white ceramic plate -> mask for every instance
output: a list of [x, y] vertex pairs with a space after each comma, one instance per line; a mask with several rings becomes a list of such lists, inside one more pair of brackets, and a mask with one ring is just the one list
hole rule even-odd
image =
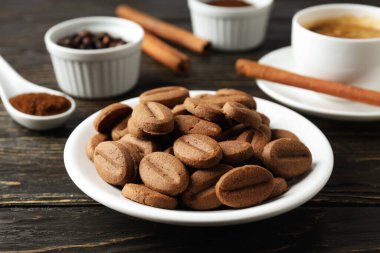
[[[264, 219], [275, 216], [295, 208], [309, 200], [321, 190], [331, 175], [333, 164], [333, 154], [330, 144], [324, 135], [316, 126], [299, 114], [282, 106], [256, 97], [258, 110], [269, 116], [271, 120], [271, 127], [288, 129], [296, 134], [309, 148], [313, 156], [312, 170], [308, 174], [293, 182], [289, 190], [281, 196], [254, 207], [236, 210], [232, 209], [208, 211], [166, 210], [147, 206], [128, 200], [122, 196], [120, 190], [108, 184], [99, 177], [95, 168], [86, 155], [86, 145], [89, 138], [96, 133], [92, 124], [97, 113], [90, 116], [77, 127], [70, 136], [66, 144], [64, 152], [64, 160], [67, 171], [72, 180], [83, 192], [96, 201], [108, 207], [123, 213], [143, 219], [164, 223], [193, 226], [218, 226], [245, 223]], [[132, 107], [138, 103], [138, 97], [123, 101]], [[210, 91], [191, 91], [192, 96]]]
[[[262, 80], [257, 80], [257, 84], [263, 92], [282, 103], [300, 111], [317, 116], [339, 120], [365, 121], [380, 120], [380, 108], [346, 100], [339, 100], [328, 98], [315, 92]], [[292, 72], [296, 72], [293, 60], [292, 51], [291, 47], [289, 46], [271, 52], [264, 56], [259, 61], [260, 63], [288, 70]], [[380, 78], [380, 73], [377, 73], [377, 76], [369, 76], [361, 80], [362, 86], [367, 88], [380, 90], [380, 86], [379, 82]]]

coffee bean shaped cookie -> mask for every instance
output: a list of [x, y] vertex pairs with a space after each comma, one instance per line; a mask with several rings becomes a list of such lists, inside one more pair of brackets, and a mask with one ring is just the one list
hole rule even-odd
[[137, 128], [139, 128], [146, 133], [156, 135], [166, 134], [171, 132], [174, 128], [174, 116], [169, 108], [159, 103], [153, 102], [148, 102], [146, 103], [141, 103], [135, 107], [132, 113], [132, 117], [131, 119]]
[[235, 139], [243, 132], [249, 129], [248, 128], [248, 127], [243, 124], [236, 124], [238, 125], [233, 125], [233, 126], [228, 128], [221, 133], [221, 137], [218, 139], [221, 141], [227, 140], [231, 140]]
[[258, 130], [262, 123], [261, 121], [261, 117], [256, 111], [252, 110], [241, 104], [234, 102], [227, 102], [223, 107], [223, 111], [226, 116], [236, 121], [245, 125], [246, 126], [251, 127]]
[[113, 141], [107, 141], [99, 144], [96, 148], [94, 154], [94, 163], [97, 171], [100, 176], [107, 182], [113, 185], [120, 185], [122, 186], [126, 183], [131, 182], [135, 175], [135, 170], [134, 166], [133, 159], [129, 153], [128, 149], [121, 144]]
[[215, 140], [210, 137], [204, 135], [196, 134], [189, 134], [181, 137], [177, 139], [174, 143], [173, 148], [175, 156], [181, 160], [185, 164], [194, 168], [203, 169], [207, 169], [212, 167], [219, 163], [222, 158], [222, 151], [219, 145]]
[[160, 103], [170, 108], [172, 108], [177, 105], [183, 103], [184, 100], [188, 97], [189, 97], [189, 92], [187, 88], [176, 86], [167, 86], [149, 90], [141, 94], [139, 98], [141, 103], [150, 102], [155, 102]]
[[142, 156], [145, 156], [151, 153], [155, 152], [159, 150], [159, 148], [155, 141], [146, 139], [141, 139], [134, 136], [130, 134], [128, 134], [121, 138], [120, 141], [122, 143], [129, 143], [136, 146], [139, 152]]
[[184, 105], [187, 111], [188, 111], [192, 114], [203, 119], [213, 122], [219, 122], [223, 120], [224, 116], [220, 107], [216, 105], [212, 104], [206, 102], [201, 99], [195, 98], [187, 98], [184, 103]]
[[174, 152], [173, 147], [169, 147], [165, 149], [164, 152], [170, 154], [174, 156]]
[[249, 165], [258, 165], [263, 167], [264, 165], [261, 160], [254, 156], [250, 157], [250, 158], [246, 160], [241, 162], [240, 165], [240, 166]]
[[269, 143], [265, 146], [262, 154], [264, 163], [271, 172], [275, 175], [286, 179], [299, 176], [311, 169], [312, 161], [312, 155], [310, 151], [302, 142], [295, 140], [287, 138], [283, 138], [281, 139], [275, 140]]
[[284, 178], [276, 177], [274, 179], [274, 187], [272, 192], [269, 198], [273, 198], [278, 196], [282, 194], [288, 190], [288, 186], [286, 180]]
[[243, 91], [234, 89], [226, 88], [222, 89], [220, 89], [216, 91], [216, 95], [218, 96], [222, 96], [237, 95], [247, 96], [251, 98], [252, 98], [252, 95], [249, 94]]
[[253, 156], [253, 149], [250, 143], [245, 142], [237, 140], [232, 140], [228, 141], [218, 142], [222, 150], [223, 155], [222, 162], [228, 164], [234, 165], [246, 160], [251, 157]]
[[150, 188], [161, 193], [169, 195], [174, 196], [182, 192], [187, 188], [189, 181], [189, 175], [185, 167], [179, 159], [174, 156], [164, 152], [155, 152], [148, 155], [143, 158], [140, 164], [139, 170], [140, 176], [145, 185]]
[[264, 114], [259, 112], [258, 113], [260, 116], [262, 120], [262, 124], [268, 126], [269, 128], [270, 123], [270, 119]]
[[100, 133], [109, 134], [114, 126], [120, 122], [120, 121], [129, 116], [132, 112], [132, 108], [127, 105], [120, 103], [115, 103], [108, 106], [101, 110], [97, 116], [94, 121], [94, 128]]
[[174, 116], [179, 115], [188, 115], [189, 113], [186, 109], [184, 105], [185, 104], [178, 104], [180, 105], [176, 105], [172, 110], [172, 112]]
[[137, 174], [140, 162], [143, 158], [144, 156], [136, 146], [130, 143], [119, 140], [115, 142], [122, 144], [125, 148], [126, 147], [129, 153], [129, 154], [132, 158], [134, 164], [135, 170], [135, 177]]
[[134, 122], [133, 118], [132, 118], [128, 121], [128, 125], [127, 129], [128, 133], [137, 138], [142, 139], [147, 139], [151, 138], [151, 135], [147, 133], [145, 133], [142, 129], [138, 128]]
[[120, 139], [125, 135], [128, 133], [128, 122], [130, 118], [130, 116], [128, 116], [121, 121], [114, 127], [113, 128], [111, 132], [112, 140], [116, 141]]
[[215, 139], [219, 137], [221, 133], [221, 129], [219, 125], [216, 124], [199, 118], [191, 115], [179, 115], [175, 116], [175, 127], [178, 132], [182, 135], [187, 134], [199, 134], [206, 135]]
[[254, 156], [259, 159], [262, 160], [262, 153], [265, 146], [270, 141], [270, 137], [265, 134], [264, 131], [251, 129], [246, 131], [245, 131], [240, 135], [237, 138], [237, 140], [251, 143], [253, 150]]
[[221, 107], [222, 107], [228, 102], [235, 102], [243, 105], [250, 109], [256, 109], [256, 103], [253, 97], [244, 95], [215, 95], [215, 96], [207, 98], [206, 101], [209, 103], [215, 104]]
[[218, 199], [225, 205], [235, 208], [241, 208], [253, 206], [265, 201], [271, 194], [274, 186], [272, 173], [262, 167], [255, 165], [246, 165], [246, 166], [234, 168], [222, 176], [217, 183], [215, 188]]
[[210, 98], [213, 98], [215, 95], [207, 93], [202, 93], [204, 94], [199, 94], [194, 96], [193, 98], [204, 100], [204, 101]]
[[293, 133], [287, 130], [283, 129], [273, 129], [271, 130], [272, 136], [272, 140], [275, 140], [283, 138], [287, 138], [299, 141], [299, 138]]
[[160, 193], [149, 188], [143, 185], [129, 183], [124, 186], [122, 190], [122, 195], [127, 198], [138, 203], [158, 208], [169, 209], [175, 209], [177, 205], [177, 199]]
[[86, 151], [88, 158], [92, 161], [93, 161], [93, 157], [95, 149], [101, 142], [108, 141], [110, 140], [108, 135], [97, 133], [99, 134], [96, 134], [90, 138], [87, 144]]
[[268, 138], [270, 141], [272, 137], [272, 132], [269, 126], [264, 124], [262, 124], [259, 129], [259, 131], [263, 132]]
[[209, 170], [198, 170], [194, 172], [191, 176], [189, 185], [186, 190], [181, 194], [182, 200], [187, 206], [193, 209], [198, 210], [208, 210], [216, 208], [222, 205], [216, 195], [215, 190], [215, 185], [221, 176], [227, 172], [232, 169], [232, 166], [220, 164]]
[[270, 136], [269, 136], [259, 129], [260, 130], [256, 130], [251, 142], [252, 148], [253, 148], [254, 156], [261, 160], [263, 160], [262, 156], [263, 150], [266, 144], [270, 142]]

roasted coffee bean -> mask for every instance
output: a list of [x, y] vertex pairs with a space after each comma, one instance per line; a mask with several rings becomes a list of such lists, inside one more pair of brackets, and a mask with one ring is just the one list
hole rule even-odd
[[129, 183], [124, 186], [122, 190], [122, 195], [127, 198], [138, 203], [158, 208], [168, 209], [172, 209], [176, 208], [177, 204], [177, 199], [163, 194], [153, 190], [143, 185]]
[[191, 115], [178, 115], [174, 117], [175, 121], [175, 125], [176, 129], [181, 135], [186, 134], [199, 134], [206, 135], [215, 139], [219, 137], [221, 133], [221, 129], [219, 125], [216, 124], [199, 118]]
[[274, 179], [274, 185], [273, 190], [269, 198], [273, 198], [278, 196], [282, 194], [288, 190], [288, 186], [286, 180], [284, 178], [276, 177]]
[[93, 160], [94, 152], [96, 147], [102, 142], [107, 141], [111, 140], [110, 139], [108, 135], [97, 133], [99, 134], [96, 134], [90, 138], [87, 144], [86, 151], [88, 157], [92, 162]]
[[132, 112], [132, 108], [125, 104], [119, 103], [115, 103], [108, 106], [101, 110], [97, 116], [94, 121], [94, 128], [100, 133], [106, 134], [110, 134], [112, 128], [116, 125], [122, 120], [129, 116]]
[[287, 130], [283, 129], [273, 129], [271, 130], [272, 136], [272, 140], [275, 140], [283, 138], [287, 138], [299, 141], [299, 138], [293, 133]]
[[112, 140], [116, 141], [120, 139], [125, 135], [128, 133], [128, 122], [130, 118], [130, 116], [128, 116], [121, 121], [115, 126], [112, 129], [111, 134]]
[[258, 130], [262, 123], [261, 118], [261, 116], [255, 111], [250, 109], [243, 105], [239, 103], [233, 102], [226, 102], [223, 107], [223, 113], [228, 117], [238, 122], [243, 124], [248, 127], [251, 127]]
[[121, 144], [116, 142], [110, 141], [99, 143], [99, 145], [96, 148], [94, 154], [94, 163], [97, 171], [100, 176], [107, 182], [114, 185], [120, 185], [122, 186], [127, 183], [132, 181], [135, 176], [135, 170], [134, 166], [133, 159], [129, 153], [129, 150]]
[[253, 156], [253, 149], [250, 143], [245, 142], [236, 140], [232, 140], [228, 141], [218, 142], [222, 150], [223, 155], [222, 162], [228, 164], [234, 165], [246, 160], [251, 157]]
[[268, 198], [272, 192], [274, 186], [272, 173], [262, 167], [255, 165], [246, 165], [246, 166], [235, 168], [229, 171], [220, 178], [215, 187], [218, 199], [225, 205], [235, 208], [239, 208], [248, 207], [259, 204]]
[[138, 138], [130, 134], [128, 134], [121, 138], [120, 141], [122, 143], [129, 143], [136, 146], [138, 148], [139, 152], [142, 156], [145, 156], [151, 153], [155, 152], [159, 150], [159, 148], [155, 141], [151, 140], [143, 139]]
[[174, 130], [174, 118], [173, 114], [169, 108], [159, 103], [153, 102], [147, 102], [145, 103], [141, 103], [135, 107], [132, 113], [132, 119], [137, 128], [139, 128], [146, 133], [157, 135], [161, 135], [169, 133]]
[[216, 196], [215, 189], [215, 185], [221, 176], [227, 172], [232, 169], [232, 166], [220, 164], [215, 166], [209, 170], [199, 170], [194, 172], [191, 176], [189, 185], [185, 191], [181, 195], [183, 202], [189, 207], [196, 210], [208, 210], [216, 208], [222, 205]]
[[187, 97], [189, 97], [189, 92], [187, 88], [176, 86], [166, 86], [168, 87], [163, 87], [150, 90], [147, 91], [141, 94], [139, 98], [141, 103], [150, 102], [155, 102], [160, 103], [170, 108], [172, 108], [178, 104], [182, 104]]
[[87, 30], [83, 30], [78, 33], [61, 38], [57, 43], [59, 45], [65, 47], [77, 49], [100, 49], [104, 48], [113, 47], [126, 44], [124, 40], [117, 38], [112, 38], [109, 34], [105, 33], [93, 33]]
[[210, 137], [204, 135], [196, 134], [189, 134], [181, 137], [177, 139], [174, 143], [173, 147], [175, 156], [181, 160], [185, 164], [195, 168], [201, 169], [205, 169], [210, 168], [214, 166], [219, 163], [222, 158], [222, 151], [219, 145], [215, 140]]
[[202, 99], [194, 98], [187, 98], [184, 103], [184, 105], [187, 111], [188, 111], [192, 114], [203, 119], [213, 122], [219, 122], [223, 121], [224, 117], [220, 106], [204, 102]]
[[155, 152], [148, 155], [143, 158], [140, 164], [139, 170], [140, 176], [145, 185], [150, 188], [161, 193], [169, 195], [174, 196], [182, 192], [187, 188], [189, 181], [189, 175], [185, 167], [179, 159], [174, 156], [164, 152]]
[[295, 140], [287, 138], [283, 138], [281, 139], [275, 140], [269, 143], [265, 146], [262, 154], [264, 163], [271, 172], [275, 175], [280, 177], [289, 178], [299, 176], [311, 169], [312, 161], [312, 155], [310, 151], [302, 142]]

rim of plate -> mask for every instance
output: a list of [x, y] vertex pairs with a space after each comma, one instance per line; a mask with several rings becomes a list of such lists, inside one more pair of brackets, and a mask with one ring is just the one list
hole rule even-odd
[[[272, 82], [264, 80], [257, 79], [256, 82], [259, 88], [265, 93], [269, 96], [278, 101], [293, 108], [303, 112], [319, 116], [325, 116], [331, 118], [337, 117], [343, 119], [342, 117], [350, 117], [351, 120], [355, 119], [358, 120], [373, 120], [380, 119], [380, 112], [354, 112], [330, 109], [321, 108], [308, 104], [303, 103], [293, 99], [279, 92], [274, 88], [270, 87]], [[278, 66], [272, 64], [268, 61], [275, 55], [283, 51], [291, 51], [293, 47], [289, 46], [279, 48], [268, 53], [261, 57], [258, 62], [262, 64], [268, 65], [276, 67]], [[282, 84], [275, 83], [274, 84], [280, 85]], [[293, 88], [292, 86], [288, 88]]]
[[[262, 107], [264, 113], [268, 108], [272, 110], [282, 111], [281, 115], [287, 114], [289, 117], [298, 118], [298, 124], [302, 124], [302, 129], [306, 128], [309, 136], [313, 136], [318, 139], [318, 143], [312, 145], [319, 146], [318, 150], [311, 150], [313, 155], [319, 157], [318, 163], [314, 167], [311, 172], [304, 176], [283, 195], [257, 206], [241, 209], [205, 211], [169, 210], [151, 207], [140, 204], [127, 199], [121, 196], [119, 189], [108, 184], [98, 176], [95, 169], [87, 157], [85, 150], [87, 142], [83, 137], [83, 134], [90, 134], [89, 127], [93, 130], [92, 122], [96, 115], [99, 111], [93, 114], [80, 123], [74, 130], [68, 139], [65, 146], [64, 153], [64, 161], [66, 169], [70, 177], [80, 190], [96, 201], [114, 210], [139, 218], [162, 223], [192, 226], [220, 226], [245, 223], [264, 219], [284, 213], [301, 205], [312, 198], [324, 187], [331, 175], [334, 161], [332, 148], [324, 134], [311, 122], [299, 114], [281, 105], [262, 99], [254, 97], [259, 108]], [[92, 175], [87, 172], [85, 167], [80, 164], [78, 159], [87, 159], [87, 163], [91, 165]], [[131, 105], [137, 104], [139, 98], [133, 98], [121, 102]], [[213, 91], [200, 91], [199, 90], [189, 92], [193, 96], [202, 93], [213, 93]], [[304, 187], [309, 190], [292, 191], [293, 187], [299, 188]], [[318, 154], [323, 152], [323, 156]]]

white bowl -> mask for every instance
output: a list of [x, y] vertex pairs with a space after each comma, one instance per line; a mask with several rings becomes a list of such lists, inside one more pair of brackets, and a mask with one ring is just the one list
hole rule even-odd
[[[141, 51], [140, 49], [144, 34], [143, 29], [137, 24], [131, 21], [114, 17], [84, 17], [65, 21], [56, 25], [49, 29], [45, 35], [45, 44], [51, 56], [57, 80], [60, 87], [63, 91], [76, 97], [89, 98], [99, 98], [115, 96], [126, 92], [134, 87], [137, 81], [139, 74]], [[85, 29], [94, 32], [108, 32], [112, 37], [121, 38], [127, 42], [127, 44], [111, 48], [87, 50], [75, 49], [60, 46], [55, 42], [64, 37], [81, 31]]]
[[[124, 198], [119, 189], [108, 184], [99, 177], [94, 166], [86, 156], [86, 145], [90, 137], [96, 133], [93, 127], [93, 121], [98, 112], [85, 119], [71, 134], [64, 149], [64, 161], [67, 172], [73, 181], [83, 192], [96, 201], [108, 207], [123, 213], [143, 219], [164, 223], [191, 226], [218, 226], [245, 223], [264, 219], [284, 213], [301, 205], [317, 194], [327, 182], [332, 172], [334, 158], [330, 144], [321, 131], [311, 122], [297, 113], [280, 105], [255, 97], [259, 111], [269, 116], [271, 120], [271, 127], [288, 129], [296, 134], [309, 148], [313, 157], [312, 171], [292, 182], [290, 189], [282, 195], [257, 206], [241, 209], [231, 209], [208, 211], [168, 210], [143, 205]], [[134, 107], [138, 104], [138, 98], [134, 98], [122, 102]], [[210, 91], [190, 91], [193, 96]]]
[[264, 41], [268, 21], [273, 0], [245, 0], [253, 5], [254, 6], [239, 7], [227, 7], [213, 6], [206, 3], [211, 0], [188, 0], [188, 5], [190, 9], [193, 31], [198, 36], [210, 41], [213, 48], [229, 51], [247, 50], [258, 46]]

